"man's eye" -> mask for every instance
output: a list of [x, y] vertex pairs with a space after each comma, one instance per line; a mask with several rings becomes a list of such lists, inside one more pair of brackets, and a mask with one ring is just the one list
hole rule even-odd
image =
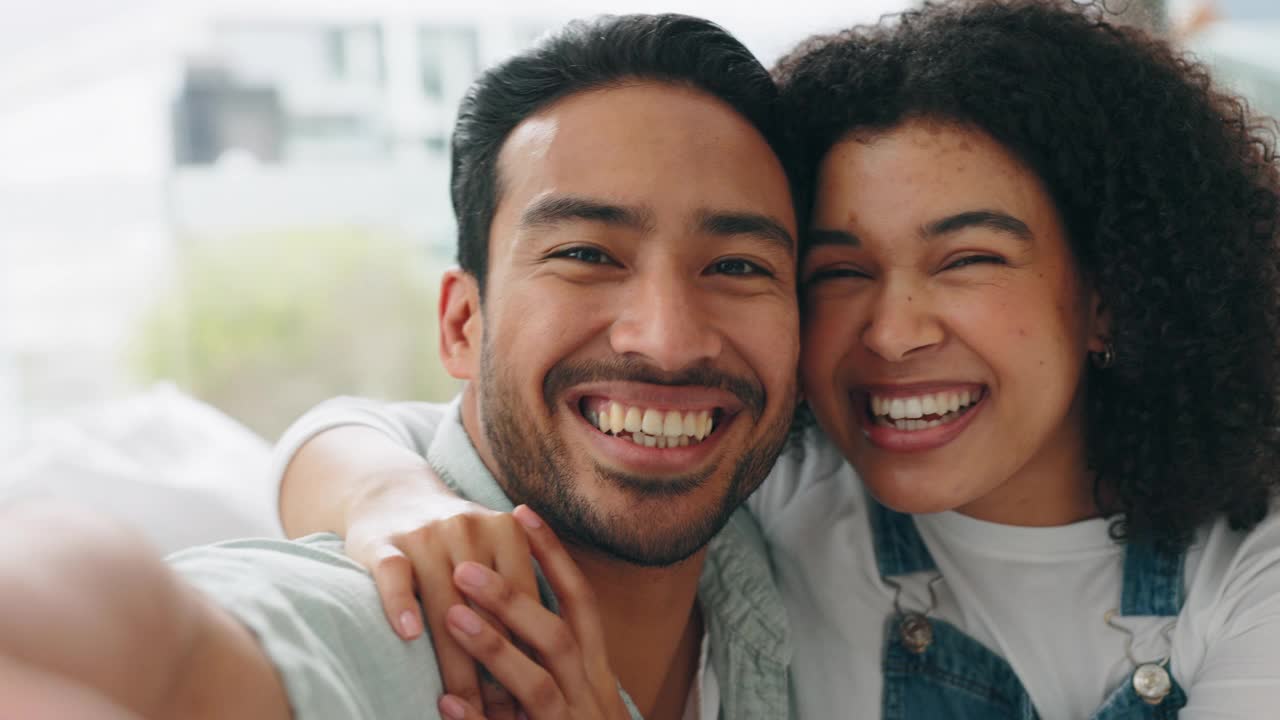
[[583, 263], [594, 264], [616, 264], [612, 258], [602, 251], [596, 248], [590, 247], [573, 247], [555, 254], [553, 257], [575, 260]]
[[771, 276], [771, 273], [757, 264], [744, 259], [736, 258], [730, 258], [717, 261], [711, 266], [710, 271], [717, 274], [746, 276], [747, 275], [756, 275]]

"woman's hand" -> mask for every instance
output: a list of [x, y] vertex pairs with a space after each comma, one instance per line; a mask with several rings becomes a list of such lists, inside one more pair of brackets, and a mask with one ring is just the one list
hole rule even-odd
[[499, 513], [456, 497], [425, 464], [419, 468], [382, 473], [359, 481], [360, 491], [350, 496], [345, 515], [346, 553], [370, 571], [377, 586], [387, 618], [400, 636], [409, 641], [422, 633], [423, 620], [418, 599], [425, 610], [445, 691], [483, 710], [490, 720], [514, 719], [516, 710], [511, 697], [500, 685], [481, 681], [477, 664], [445, 628], [446, 614], [452, 606], [466, 602], [453, 583], [455, 569], [466, 561], [501, 574], [513, 590], [537, 598], [537, 588], [525, 532], [509, 513]]
[[[453, 573], [456, 585], [473, 604], [494, 616], [533, 654], [531, 658], [489, 622], [463, 603], [449, 608], [447, 630], [464, 650], [482, 664], [514, 697], [525, 715], [533, 720], [628, 720], [631, 716], [619, 692], [617, 679], [611, 670], [594, 592], [550, 529], [527, 506], [519, 506], [513, 514], [527, 533], [529, 544], [560, 604], [560, 616], [543, 607], [536, 592], [525, 592], [485, 565], [469, 562], [459, 563]], [[480, 710], [448, 694], [440, 700], [439, 711], [452, 720], [473, 720], [483, 717]]]

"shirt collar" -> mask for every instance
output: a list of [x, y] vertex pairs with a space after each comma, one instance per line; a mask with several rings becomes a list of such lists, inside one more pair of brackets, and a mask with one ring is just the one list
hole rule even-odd
[[450, 403], [433, 439], [428, 449], [427, 461], [447, 485], [468, 500], [500, 512], [511, 512], [515, 507], [480, 457], [462, 422], [461, 413], [461, 395]]

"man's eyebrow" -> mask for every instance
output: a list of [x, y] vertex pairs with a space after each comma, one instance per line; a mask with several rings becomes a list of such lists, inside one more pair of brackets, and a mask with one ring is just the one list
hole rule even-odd
[[972, 227], [982, 227], [1006, 233], [1028, 242], [1034, 237], [1026, 223], [1006, 213], [990, 210], [977, 210], [954, 214], [926, 224], [921, 229], [919, 234], [926, 239], [955, 232]]
[[843, 245], [857, 247], [861, 245], [861, 240], [853, 233], [840, 230], [818, 229], [811, 229], [806, 235], [808, 247], [823, 245]]
[[539, 200], [522, 213], [520, 225], [524, 227], [543, 226], [552, 226], [567, 222], [579, 221], [596, 222], [644, 231], [651, 229], [653, 224], [651, 213], [645, 209], [625, 206], [578, 196], [552, 195]]
[[748, 212], [702, 211], [699, 215], [697, 224], [700, 231], [718, 236], [746, 235], [753, 236], [784, 248], [789, 256], [795, 256], [795, 242], [790, 232], [780, 223], [766, 215]]

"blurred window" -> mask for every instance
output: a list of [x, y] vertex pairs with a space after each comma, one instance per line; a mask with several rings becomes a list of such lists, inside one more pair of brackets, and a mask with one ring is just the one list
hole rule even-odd
[[433, 102], [445, 102], [453, 98], [459, 98], [479, 71], [479, 52], [477, 34], [473, 27], [427, 26], [419, 29], [418, 36], [421, 82], [423, 95]]

